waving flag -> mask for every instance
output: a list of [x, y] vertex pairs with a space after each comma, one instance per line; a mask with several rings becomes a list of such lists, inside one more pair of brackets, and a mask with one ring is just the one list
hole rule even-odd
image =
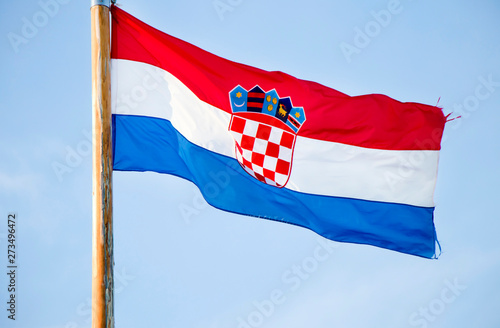
[[196, 184], [208, 203], [217, 208], [231, 212], [284, 222], [308, 228], [331, 240], [372, 245], [428, 258], [435, 256], [436, 236], [433, 219], [433, 194], [437, 176], [438, 157], [445, 118], [440, 108], [416, 103], [404, 103], [376, 94], [352, 97], [317, 83], [298, 79], [281, 72], [270, 72], [227, 60], [152, 28], [119, 8], [112, 6], [112, 69], [114, 170], [129, 171], [152, 171], [179, 176]]

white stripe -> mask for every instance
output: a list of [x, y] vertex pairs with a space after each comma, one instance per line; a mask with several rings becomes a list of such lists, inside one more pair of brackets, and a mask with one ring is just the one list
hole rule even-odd
[[[437, 174], [439, 151], [405, 151], [379, 150], [347, 145], [302, 137], [298, 137], [295, 146], [291, 176], [286, 188], [306, 193], [362, 199], [430, 207], [434, 206], [433, 195]], [[113, 113], [120, 114], [156, 117], [169, 120], [177, 130], [191, 142], [214, 152], [235, 158], [234, 141], [228, 129], [231, 115], [197, 98], [187, 87], [171, 74], [151, 65], [133, 61], [112, 59], [112, 77]]]

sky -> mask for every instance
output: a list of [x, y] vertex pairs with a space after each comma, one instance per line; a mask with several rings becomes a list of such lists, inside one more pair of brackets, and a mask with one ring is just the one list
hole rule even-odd
[[[353, 96], [380, 92], [398, 100], [435, 105], [438, 101], [445, 114], [462, 117], [445, 124], [435, 195], [435, 224], [442, 251], [439, 260], [430, 260], [369, 246], [330, 242], [308, 230], [289, 225], [222, 212], [207, 205], [194, 185], [176, 177], [154, 173], [115, 172], [113, 176], [115, 263], [115, 327], [233, 328], [264, 327], [364, 328], [371, 327], [500, 327], [500, 211], [500, 168], [500, 4], [497, 0], [469, 1], [378, 0], [362, 1], [270, 1], [258, 0], [124, 1], [117, 1], [121, 8], [156, 28], [230, 60], [269, 70], [280, 70], [302, 79], [315, 81]], [[90, 326], [91, 266], [91, 106], [90, 7], [88, 1], [64, 0], [0, 1], [0, 309], [0, 327], [78, 328]], [[16, 214], [16, 320], [9, 319], [8, 222], [9, 214]], [[279, 47], [266, 46], [266, 40], [279, 40]]]

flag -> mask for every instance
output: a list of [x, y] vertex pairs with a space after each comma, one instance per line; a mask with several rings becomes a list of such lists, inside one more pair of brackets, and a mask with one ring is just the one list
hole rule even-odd
[[282, 72], [262, 70], [222, 58], [153, 28], [117, 7], [112, 5], [112, 46], [111, 55], [114, 171], [151, 171], [178, 176], [195, 183], [208, 203], [221, 210], [288, 223], [307, 228], [326, 238], [336, 241], [371, 245], [428, 258], [435, 257], [436, 237], [433, 216], [434, 211], [433, 194], [436, 181], [440, 143], [446, 119], [439, 107], [415, 103], [403, 103], [383, 95], [374, 94], [352, 97], [317, 83], [298, 79]]

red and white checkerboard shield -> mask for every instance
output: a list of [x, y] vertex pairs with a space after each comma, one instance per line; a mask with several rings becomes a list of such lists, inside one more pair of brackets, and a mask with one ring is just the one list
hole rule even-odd
[[[293, 151], [295, 145], [296, 135], [279, 120], [264, 114], [251, 113], [251, 115], [237, 115], [233, 114], [230, 125], [229, 130], [235, 141], [235, 153], [237, 159], [246, 172], [247, 172], [258, 180], [267, 184], [281, 188], [287, 184], [291, 172]], [[269, 118], [264, 120], [256, 120], [260, 115]]]

